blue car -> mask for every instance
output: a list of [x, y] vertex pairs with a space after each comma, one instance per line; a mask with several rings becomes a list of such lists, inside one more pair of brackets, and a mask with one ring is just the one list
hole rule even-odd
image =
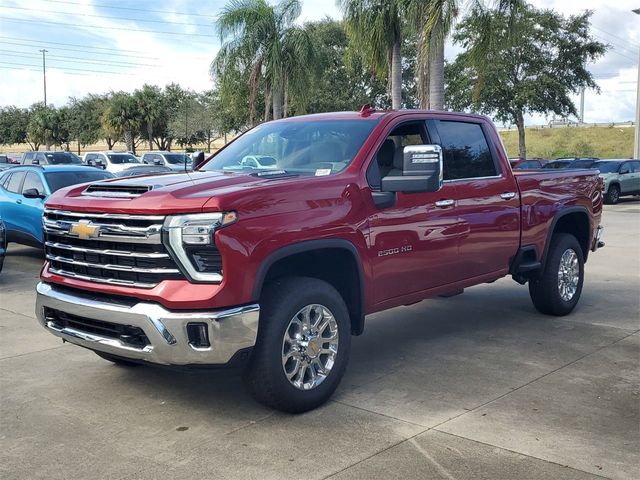
[[36, 247], [42, 249], [43, 243], [42, 215], [46, 198], [58, 189], [77, 184], [98, 181], [114, 177], [112, 173], [85, 166], [30, 165], [15, 167], [0, 173], [0, 216], [4, 221], [6, 232], [6, 242], [14, 242]]

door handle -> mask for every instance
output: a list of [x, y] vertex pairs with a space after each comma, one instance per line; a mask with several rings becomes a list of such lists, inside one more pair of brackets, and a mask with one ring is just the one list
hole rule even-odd
[[452, 199], [443, 199], [445, 200], [440, 200], [435, 202], [435, 205], [440, 208], [444, 208], [446, 207], [453, 206], [455, 203], [456, 202]]
[[506, 192], [501, 194], [500, 193], [500, 197], [505, 200], [509, 200], [514, 198], [516, 195], [516, 193], [514, 192]]
[[21, 199], [17, 199], [16, 202], [16, 204], [21, 204], [23, 203]]

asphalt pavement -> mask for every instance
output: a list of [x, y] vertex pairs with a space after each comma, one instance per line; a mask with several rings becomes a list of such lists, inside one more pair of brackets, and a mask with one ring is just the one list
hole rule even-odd
[[331, 402], [302, 416], [271, 411], [255, 402], [243, 388], [237, 371], [186, 373], [148, 367], [122, 368], [103, 360], [87, 350], [62, 342], [39, 327], [34, 315], [34, 289], [43, 259], [40, 251], [11, 243], [0, 280], [0, 478], [7, 479], [252, 479], [325, 478], [348, 479], [574, 479], [591, 478], [640, 479], [640, 473], [640, 200], [628, 200], [605, 209], [604, 218], [606, 247], [589, 257], [582, 299], [575, 312], [564, 318], [545, 317], [534, 310], [526, 288], [508, 279], [468, 289], [463, 295], [402, 307], [367, 317], [364, 336], [354, 337], [348, 372]]

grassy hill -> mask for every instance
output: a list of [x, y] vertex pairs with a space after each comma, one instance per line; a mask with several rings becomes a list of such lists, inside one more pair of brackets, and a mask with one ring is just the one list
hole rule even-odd
[[[526, 129], [527, 157], [557, 158], [564, 156], [596, 156], [602, 158], [630, 158], [633, 153], [634, 128], [593, 126], [581, 128], [574, 127], [566, 128], [532, 128]], [[510, 158], [518, 157], [518, 140], [517, 129], [499, 132], [502, 138]], [[12, 153], [23, 152], [30, 149], [27, 145], [12, 145], [10, 146], [0, 146], [0, 153]], [[93, 145], [82, 148], [82, 152], [107, 150], [106, 144], [98, 143]], [[147, 145], [144, 141], [137, 149], [139, 155], [148, 149]], [[214, 142], [214, 149], [221, 147], [224, 143], [223, 139], [219, 139]], [[117, 143], [114, 149], [122, 151], [127, 148], [123, 143]], [[71, 143], [71, 150], [77, 153], [77, 145]], [[205, 145], [193, 146], [197, 149], [205, 149]], [[177, 151], [181, 150], [179, 146], [172, 148]]]
[[[632, 158], [633, 151], [634, 128], [624, 127], [611, 127], [595, 126], [591, 127], [547, 128], [526, 128], [526, 135], [527, 157], [556, 158], [566, 156], [595, 156], [601, 158]], [[510, 158], [518, 157], [518, 130], [500, 131], [500, 133]]]

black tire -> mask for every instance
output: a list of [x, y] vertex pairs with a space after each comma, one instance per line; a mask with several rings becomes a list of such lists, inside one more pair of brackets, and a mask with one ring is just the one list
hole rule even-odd
[[136, 362], [130, 361], [126, 359], [116, 356], [104, 352], [94, 351], [98, 356], [108, 361], [113, 363], [118, 366], [125, 367], [137, 367], [142, 365]]
[[[554, 234], [548, 253], [542, 275], [538, 278], [529, 281], [529, 290], [532, 301], [536, 309], [544, 314], [558, 316], [568, 315], [575, 307], [580, 299], [584, 278], [584, 262], [582, 250], [578, 241], [572, 234]], [[566, 301], [561, 295], [559, 284], [559, 274], [560, 264], [563, 254], [571, 249], [577, 257], [578, 269], [578, 281], [575, 292], [571, 298]]]
[[618, 203], [620, 196], [620, 188], [617, 184], [613, 184], [611, 185], [610, 185], [608, 190], [605, 196], [605, 203], [610, 204], [614, 204]]
[[[278, 410], [291, 413], [299, 413], [314, 409], [328, 400], [337, 387], [345, 371], [350, 351], [351, 329], [348, 310], [343, 299], [336, 289], [326, 282], [318, 279], [305, 277], [289, 277], [277, 280], [266, 286], [260, 301], [261, 306], [260, 321], [257, 340], [243, 377], [247, 388], [254, 398], [265, 405]], [[283, 340], [290, 322], [304, 307], [313, 304], [322, 305], [329, 309], [337, 324], [338, 336], [338, 346], [333, 365], [323, 382], [309, 390], [301, 390], [290, 383], [285, 374], [282, 362]]]

